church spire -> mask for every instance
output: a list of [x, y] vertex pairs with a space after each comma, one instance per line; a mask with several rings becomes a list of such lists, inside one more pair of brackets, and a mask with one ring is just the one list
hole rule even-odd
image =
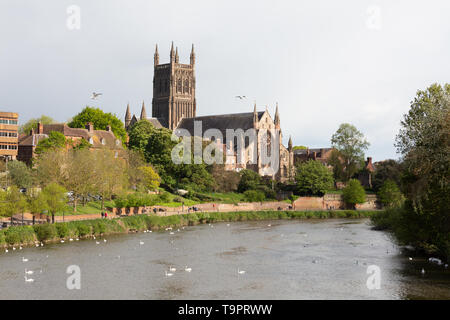
[[293, 148], [293, 145], [291, 135], [289, 138], [288, 144], [288, 148], [289, 152], [292, 152]]
[[258, 114], [256, 110], [256, 100], [254, 104], [253, 119], [254, 125], [256, 125], [258, 121]]
[[175, 62], [175, 63], [179, 63], [179, 62], [178, 47], [176, 47]]
[[278, 130], [280, 127], [280, 120], [278, 107], [278, 103], [276, 103], [276, 110], [274, 120], [275, 125]]
[[127, 128], [129, 125], [131, 121], [131, 117], [129, 104], [128, 102], [125, 116], [125, 127]]
[[170, 54], [170, 62], [176, 61], [175, 60], [175, 56], [174, 47], [173, 40], [172, 42]]
[[144, 101], [143, 100], [142, 106], [140, 118], [140, 120], [144, 120], [148, 118], [147, 117], [145, 107]]
[[156, 43], [156, 47], [154, 57], [154, 64], [155, 66], [159, 64], [159, 55], [158, 50], [158, 46]]
[[192, 47], [190, 57], [190, 63], [192, 66], [195, 65], [195, 57], [194, 48], [194, 44], [192, 44]]

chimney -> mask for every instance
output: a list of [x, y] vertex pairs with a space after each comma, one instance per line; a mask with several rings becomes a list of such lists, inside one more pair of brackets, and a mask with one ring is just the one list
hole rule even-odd
[[111, 132], [112, 130], [111, 126], [109, 125], [107, 125], [106, 130], [106, 131]]
[[372, 165], [372, 157], [368, 157], [367, 159], [367, 163], [368, 165]]
[[33, 127], [30, 131], [30, 135], [34, 135], [34, 129]]
[[43, 130], [43, 124], [40, 122], [39, 121], [37, 128], [37, 132], [38, 134], [42, 134], [44, 133]]
[[313, 160], [316, 160], [317, 158], [317, 152], [313, 152]]
[[85, 128], [87, 129], [89, 133], [93, 133], [94, 131], [94, 127], [92, 122], [89, 122], [87, 123]]

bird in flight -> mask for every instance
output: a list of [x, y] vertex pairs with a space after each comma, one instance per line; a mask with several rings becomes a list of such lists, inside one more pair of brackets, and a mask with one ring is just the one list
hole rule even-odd
[[97, 93], [93, 92], [91, 98], [91, 99], [95, 100], [98, 96], [102, 95], [102, 93]]
[[235, 98], [237, 98], [241, 100], [246, 98], [245, 94], [244, 96], [235, 96]]

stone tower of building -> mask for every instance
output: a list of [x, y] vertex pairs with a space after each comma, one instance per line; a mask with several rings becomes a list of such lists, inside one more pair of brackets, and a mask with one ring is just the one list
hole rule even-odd
[[195, 57], [194, 48], [193, 44], [190, 56], [190, 64], [183, 64], [179, 63], [178, 49], [174, 50], [173, 42], [170, 53], [170, 62], [165, 64], [159, 64], [159, 58], [158, 47], [156, 46], [154, 58], [153, 98], [152, 103], [152, 117], [158, 119], [162, 125], [172, 130], [175, 129], [182, 118], [191, 118], [196, 117], [195, 80]]

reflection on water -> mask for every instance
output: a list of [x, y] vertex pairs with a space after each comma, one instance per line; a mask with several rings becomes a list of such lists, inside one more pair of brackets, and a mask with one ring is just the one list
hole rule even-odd
[[[450, 299], [450, 270], [417, 258], [410, 261], [407, 256], [402, 255], [387, 233], [371, 230], [366, 220], [351, 221], [334, 219], [330, 220], [294, 221], [262, 221], [213, 224], [186, 228], [172, 235], [167, 232], [142, 233], [107, 237], [108, 241], [97, 244], [95, 240], [86, 240], [0, 253], [0, 299], [419, 299]], [[67, 276], [66, 270], [69, 265], [78, 265], [81, 269], [81, 290], [67, 290], [66, 285]], [[369, 290], [365, 284], [369, 276], [366, 272], [369, 265], [378, 265], [381, 270], [381, 289]], [[35, 272], [27, 277], [36, 279], [33, 283], [25, 283], [24, 278], [24, 268]], [[171, 277], [166, 277], [165, 272], [171, 266], [176, 269]], [[419, 274], [422, 267], [427, 271], [424, 275]], [[238, 270], [245, 270], [246, 274], [238, 274]], [[28, 258], [29, 262], [22, 262], [22, 257]], [[184, 271], [186, 267], [192, 268], [191, 272]]]

